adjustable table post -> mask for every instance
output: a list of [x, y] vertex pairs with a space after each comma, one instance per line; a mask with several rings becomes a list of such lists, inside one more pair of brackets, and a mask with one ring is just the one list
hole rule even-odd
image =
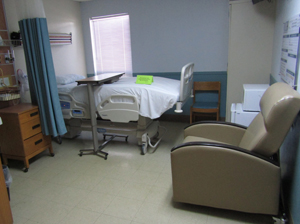
[[107, 159], [108, 153], [103, 151], [102, 150], [103, 147], [99, 147], [98, 143], [97, 132], [97, 127], [96, 110], [95, 101], [93, 91], [93, 85], [101, 85], [105, 83], [112, 83], [118, 80], [124, 73], [106, 73], [99, 75], [95, 76], [85, 79], [79, 80], [77, 81], [78, 85], [83, 84], [87, 84], [89, 102], [90, 108], [91, 126], [93, 142], [93, 149], [82, 149], [79, 154], [80, 156], [85, 155], [97, 155], [101, 157], [104, 155], [104, 158]]

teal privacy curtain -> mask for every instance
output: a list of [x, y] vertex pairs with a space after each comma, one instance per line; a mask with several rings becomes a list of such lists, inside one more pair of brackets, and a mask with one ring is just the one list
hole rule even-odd
[[54, 66], [53, 63], [46, 18], [34, 18], [30, 19], [24, 19], [19, 21], [20, 30], [23, 44], [29, 83], [31, 97], [32, 103], [39, 106], [40, 117], [41, 121], [42, 131], [45, 135], [59, 136], [64, 134], [67, 132], [63, 118], [60, 104], [56, 82]]

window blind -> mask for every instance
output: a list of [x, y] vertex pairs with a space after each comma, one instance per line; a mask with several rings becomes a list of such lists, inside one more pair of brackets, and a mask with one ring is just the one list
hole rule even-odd
[[110, 16], [96, 17], [90, 18], [91, 37], [93, 54], [94, 68], [95, 74], [98, 74], [112, 72], [125, 72], [125, 76], [132, 76], [132, 65], [131, 48], [130, 27], [129, 14], [119, 14]]

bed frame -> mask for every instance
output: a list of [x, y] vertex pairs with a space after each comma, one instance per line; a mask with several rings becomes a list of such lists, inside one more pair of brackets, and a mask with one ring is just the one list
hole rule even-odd
[[[141, 148], [141, 154], [144, 155], [147, 151], [148, 146], [156, 148], [163, 136], [158, 137], [162, 131], [158, 121], [139, 115], [139, 106], [136, 97], [131, 95], [112, 95], [97, 105], [96, 104], [97, 116], [97, 132], [104, 134], [104, 136], [112, 134], [119, 134], [127, 136], [130, 135], [135, 135]], [[91, 131], [90, 118], [90, 113], [88, 103], [82, 103], [75, 100], [73, 96], [66, 93], [59, 93], [60, 97], [64, 99], [61, 102], [62, 111], [66, 126], [68, 132], [62, 137], [69, 138], [73, 138], [80, 135], [81, 131]], [[190, 63], [182, 67], [180, 83], [180, 95], [179, 100], [176, 104], [176, 108], [175, 112], [180, 113], [182, 112], [182, 107], [191, 95], [192, 93], [194, 63]], [[157, 139], [154, 147], [151, 142], [151, 141]], [[123, 100], [119, 101], [121, 97]]]

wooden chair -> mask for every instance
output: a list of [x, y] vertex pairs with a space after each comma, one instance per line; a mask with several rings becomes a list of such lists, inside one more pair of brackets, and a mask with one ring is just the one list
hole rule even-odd
[[[193, 104], [190, 109], [190, 123], [193, 123], [193, 121], [197, 115], [204, 114], [216, 114], [216, 118], [217, 122], [219, 119], [220, 103], [220, 99], [221, 83], [219, 82], [194, 82], [193, 89]], [[209, 98], [211, 97], [205, 97], [207, 98], [200, 97], [201, 93], [213, 93], [218, 95], [216, 101], [211, 101]], [[213, 98], [212, 95], [211, 98]]]

